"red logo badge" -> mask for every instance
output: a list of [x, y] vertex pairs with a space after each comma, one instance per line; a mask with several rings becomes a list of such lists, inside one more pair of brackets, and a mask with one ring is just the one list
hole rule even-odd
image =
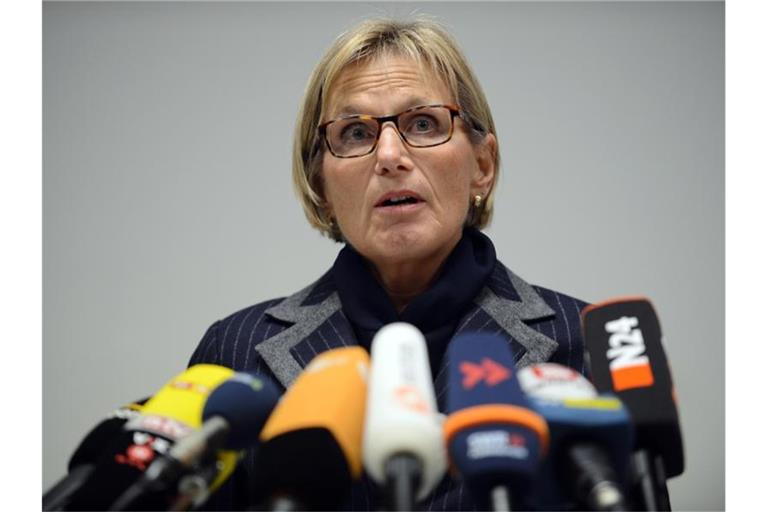
[[467, 361], [461, 362], [459, 368], [463, 376], [462, 386], [466, 389], [471, 389], [475, 387], [479, 381], [484, 381], [488, 386], [492, 387], [511, 377], [511, 372], [505, 367], [494, 361], [486, 357], [478, 364], [472, 363]]
[[516, 446], [521, 447], [525, 446], [525, 438], [518, 434], [514, 434], [514, 433], [509, 435], [509, 444], [513, 446]]
[[121, 454], [117, 454], [114, 460], [120, 464], [124, 464], [136, 467], [143, 472], [155, 456], [154, 451], [151, 446], [154, 438], [150, 436], [145, 444], [133, 444], [128, 447], [125, 455]]

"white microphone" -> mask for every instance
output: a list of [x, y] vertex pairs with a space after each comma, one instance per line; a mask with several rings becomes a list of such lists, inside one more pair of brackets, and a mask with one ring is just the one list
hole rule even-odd
[[379, 485], [385, 486], [393, 510], [413, 510], [414, 501], [424, 499], [439, 482], [446, 470], [446, 456], [442, 436], [443, 415], [438, 413], [426, 345], [424, 337], [417, 328], [407, 323], [397, 322], [385, 326], [378, 331], [372, 342], [370, 374], [363, 439], [363, 462], [367, 472]]

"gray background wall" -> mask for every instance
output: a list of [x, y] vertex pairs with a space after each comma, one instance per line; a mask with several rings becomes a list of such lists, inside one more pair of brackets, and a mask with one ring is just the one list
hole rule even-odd
[[669, 483], [674, 507], [680, 509], [724, 509], [724, 7], [722, 3], [323, 3], [54, 3], [43, 6], [43, 64], [44, 224], [43, 489], [64, 475], [67, 459], [83, 435], [112, 408], [151, 393], [182, 369], [209, 323], [245, 306], [300, 289], [328, 268], [340, 247], [310, 229], [292, 192], [289, 175], [292, 128], [304, 85], [314, 63], [339, 32], [370, 14], [430, 13], [447, 24], [458, 38], [484, 86], [497, 122], [503, 163], [496, 216], [489, 233], [502, 260], [525, 279], [592, 302], [629, 293], [649, 296], [657, 306], [678, 393], [687, 457], [687, 472]]

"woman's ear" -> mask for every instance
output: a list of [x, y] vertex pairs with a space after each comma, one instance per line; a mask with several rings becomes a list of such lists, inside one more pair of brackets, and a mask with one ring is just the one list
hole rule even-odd
[[497, 142], [495, 137], [492, 133], [488, 133], [480, 144], [475, 146], [475, 151], [477, 164], [472, 180], [471, 187], [473, 195], [481, 195], [484, 199], [488, 195], [494, 182], [496, 171]]

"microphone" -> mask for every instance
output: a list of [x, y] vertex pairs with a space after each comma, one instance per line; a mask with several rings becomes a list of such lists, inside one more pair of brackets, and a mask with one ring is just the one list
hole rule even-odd
[[449, 367], [447, 405], [449, 415], [444, 425], [444, 433], [452, 468], [463, 478], [472, 494], [482, 507], [487, 508], [489, 496], [493, 510], [530, 509], [528, 493], [541, 460], [547, 452], [549, 440], [548, 428], [543, 418], [533, 410], [515, 375], [514, 359], [506, 340], [490, 333], [459, 334], [448, 346]]
[[[200, 426], [203, 404], [211, 390], [233, 374], [231, 369], [213, 365], [197, 365], [189, 368], [171, 380], [161, 390], [145, 403], [139, 416], [128, 421], [109, 447], [98, 460], [90, 477], [72, 498], [67, 510], [105, 510], [138, 479], [155, 459], [167, 453], [175, 442]], [[162, 493], [157, 493], [136, 504], [136, 509], [165, 509], [172, 498]], [[236, 457], [229, 453], [227, 457], [222, 457], [223, 471], [232, 473]]]
[[445, 450], [442, 441], [442, 421], [437, 409], [425, 339], [421, 332], [410, 324], [399, 322], [386, 325], [377, 332], [372, 342], [370, 376], [363, 437], [363, 462], [366, 470], [373, 480], [386, 488], [391, 510], [409, 511], [414, 509], [415, 497], [421, 501], [437, 485], [446, 469]]
[[586, 307], [582, 312], [582, 327], [594, 382], [598, 390], [615, 392], [627, 407], [636, 429], [634, 464], [635, 472], [634, 493], [647, 510], [671, 510], [665, 479], [681, 474], [684, 469], [684, 454], [675, 395], [670, 370], [662, 344], [662, 334], [658, 318], [650, 301], [642, 297], [627, 297], [607, 301]]
[[265, 425], [260, 436], [259, 463], [255, 480], [271, 498], [271, 510], [294, 510], [309, 507], [324, 510], [336, 509], [347, 496], [353, 481], [360, 478], [362, 471], [361, 448], [369, 363], [369, 356], [361, 346], [352, 346], [325, 351], [315, 357], [286, 392]]
[[143, 405], [149, 398], [145, 398], [123, 406], [111, 413], [88, 433], [83, 439], [69, 460], [68, 465], [68, 474], [51, 487], [43, 496], [42, 510], [46, 511], [63, 510], [67, 505], [72, 496], [87, 480], [90, 476], [98, 459], [120, 432], [127, 421], [132, 418], [138, 416]]
[[68, 472], [80, 466], [94, 463], [127, 422], [139, 416], [144, 404], [152, 397], [147, 397], [122, 406], [112, 412], [86, 435], [70, 458], [68, 464]]
[[[245, 373], [237, 373], [214, 389], [208, 397], [202, 412], [203, 426], [177, 441], [166, 455], [155, 460], [142, 475], [113, 505], [113, 510], [129, 510], [134, 502], [147, 493], [158, 492], [171, 488], [186, 474], [192, 471], [220, 450], [243, 450], [256, 442], [260, 431], [281, 395], [273, 383], [257, 375]], [[207, 479], [216, 476], [209, 471], [201, 471], [187, 480], [182, 498], [175, 503], [174, 509], [186, 509], [189, 505], [196, 506], [202, 505], [208, 497], [224, 480], [219, 481], [209, 489]]]
[[546, 419], [550, 433], [550, 456], [544, 464], [537, 483], [538, 504], [547, 510], [563, 504], [555, 482], [567, 490], [580, 509], [600, 511], [617, 511], [628, 510], [623, 491], [629, 466], [633, 437], [629, 415], [619, 399], [609, 394], [598, 396], [594, 387], [584, 376], [572, 369], [555, 363], [542, 363], [523, 368], [517, 373], [521, 386], [531, 399], [537, 411]]

